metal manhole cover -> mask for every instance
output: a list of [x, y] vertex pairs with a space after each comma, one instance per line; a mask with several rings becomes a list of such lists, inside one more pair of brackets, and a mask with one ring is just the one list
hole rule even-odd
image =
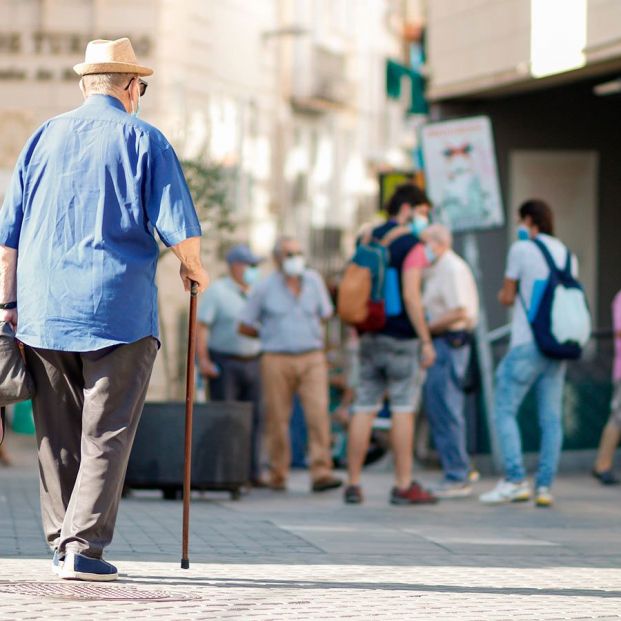
[[75, 583], [7, 582], [0, 584], [0, 592], [26, 596], [78, 600], [84, 600], [151, 601], [180, 601], [200, 599], [199, 595], [173, 593], [155, 590], [140, 589], [130, 585], [113, 585], [98, 583]]

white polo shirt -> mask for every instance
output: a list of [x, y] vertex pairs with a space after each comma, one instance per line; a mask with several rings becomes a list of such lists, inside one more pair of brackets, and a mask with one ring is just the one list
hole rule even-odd
[[478, 322], [479, 308], [479, 298], [476, 283], [471, 270], [467, 263], [452, 250], [447, 250], [436, 262], [424, 271], [423, 304], [428, 321], [433, 323], [449, 312], [461, 308], [465, 308], [468, 320], [455, 322], [448, 330], [472, 330]]

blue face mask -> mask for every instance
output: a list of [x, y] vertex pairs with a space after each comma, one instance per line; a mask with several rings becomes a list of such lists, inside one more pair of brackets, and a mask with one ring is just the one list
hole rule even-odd
[[528, 228], [524, 225], [519, 225], [517, 229], [517, 236], [518, 240], [522, 241], [526, 241], [530, 239], [530, 232]]
[[436, 253], [432, 250], [430, 246], [426, 245], [425, 244], [424, 249], [425, 255], [429, 263], [433, 264], [437, 259], [438, 258]]
[[411, 230], [414, 235], [418, 237], [429, 225], [429, 220], [427, 217], [419, 215], [415, 215], [411, 224]]
[[249, 266], [244, 269], [243, 277], [244, 283], [249, 286], [253, 285], [257, 282], [259, 275], [259, 269], [255, 266]]

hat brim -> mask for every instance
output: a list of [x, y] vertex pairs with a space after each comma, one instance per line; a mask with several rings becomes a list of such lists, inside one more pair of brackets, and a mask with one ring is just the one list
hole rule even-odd
[[153, 69], [143, 66], [135, 64], [111, 61], [104, 63], [82, 63], [76, 64], [73, 68], [76, 73], [81, 76], [106, 73], [126, 73], [135, 74], [141, 76], [149, 76], [153, 74]]

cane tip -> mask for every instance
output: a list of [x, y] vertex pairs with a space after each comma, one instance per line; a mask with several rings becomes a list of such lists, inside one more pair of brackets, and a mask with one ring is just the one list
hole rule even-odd
[[181, 559], [181, 568], [184, 569], [189, 569], [190, 565], [189, 563], [189, 559]]

